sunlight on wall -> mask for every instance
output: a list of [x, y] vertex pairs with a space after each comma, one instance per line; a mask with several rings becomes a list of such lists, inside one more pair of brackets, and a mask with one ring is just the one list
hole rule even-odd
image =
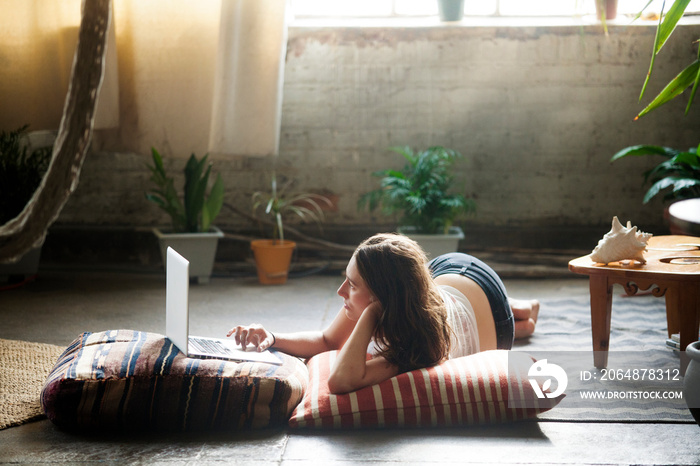
[[32, 130], [45, 129], [57, 129], [67, 89], [72, 57], [66, 50], [75, 45], [77, 28], [80, 22], [80, 1], [72, 0], [4, 0], [1, 5], [0, 24], [0, 100], [3, 110], [0, 114], [0, 128], [15, 128], [29, 122]]
[[[171, 0], [164, 2], [121, 0], [115, 3], [115, 21], [118, 44], [122, 111], [127, 121], [122, 120], [121, 139], [129, 142], [134, 150], [146, 153], [152, 145], [163, 149], [177, 147], [185, 153], [206, 151], [213, 94], [213, 81], [219, 32], [220, 1], [192, 2], [188, 0]], [[146, 134], [155, 139], [141, 140]]]

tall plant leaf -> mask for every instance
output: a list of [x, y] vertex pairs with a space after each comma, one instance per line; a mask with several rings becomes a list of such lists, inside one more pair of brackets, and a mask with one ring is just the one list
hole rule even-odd
[[204, 201], [202, 212], [202, 232], [208, 232], [213, 221], [218, 215], [223, 205], [224, 193], [223, 181], [221, 176], [219, 173], [208, 197]]
[[170, 215], [174, 231], [187, 232], [193, 232], [208, 231], [213, 221], [220, 212], [223, 202], [223, 182], [219, 174], [208, 197], [206, 192], [212, 167], [206, 163], [207, 155], [198, 161], [194, 153], [189, 158], [184, 168], [185, 182], [183, 200], [181, 200], [175, 187], [173, 178], [167, 176], [162, 158], [156, 149], [152, 147], [152, 155], [153, 165], [148, 167], [151, 171], [151, 180], [157, 187], [146, 193], [146, 198], [153, 202]]
[[[650, 104], [635, 117], [635, 120], [681, 94], [684, 90], [693, 85], [693, 87], [688, 104], [686, 106], [685, 113], [688, 113], [693, 101], [700, 79], [700, 69], [697, 64], [700, 62], [700, 50], [697, 60], [676, 76]], [[672, 34], [690, 2], [690, 0], [675, 0], [673, 4], [666, 15], [663, 14], [665, 5], [665, 1], [663, 2], [658, 26], [657, 27], [650, 65], [639, 97], [640, 102], [643, 97], [647, 88], [654, 66], [656, 55], [658, 54]]]
[[659, 28], [658, 37], [655, 46], [654, 53], [658, 54], [665, 44], [668, 39], [676, 28], [677, 24], [682, 17], [690, 1], [691, 0], [675, 0], [673, 4], [666, 15], [664, 16]]
[[654, 46], [652, 52], [649, 68], [646, 75], [639, 98], [640, 102], [641, 101], [645, 92], [653, 70], [655, 60], [657, 53], [660, 36], [661, 25], [663, 20], [663, 15], [665, 4], [665, 0], [663, 1], [662, 6], [656, 31], [655, 32]]
[[[654, 100], [635, 117], [636, 120], [653, 110], [668, 102], [679, 95], [692, 85], [697, 87], [697, 81], [700, 76], [700, 59], [698, 59], [682, 71], [658, 94]], [[688, 107], [685, 108], [687, 113]]]
[[[698, 86], [700, 82], [700, 68], [699, 66], [697, 71], [690, 96], [688, 102], [686, 106], [685, 113], [687, 115], [694, 100]], [[700, 46], [698, 49], [698, 57], [696, 62], [700, 62]]]

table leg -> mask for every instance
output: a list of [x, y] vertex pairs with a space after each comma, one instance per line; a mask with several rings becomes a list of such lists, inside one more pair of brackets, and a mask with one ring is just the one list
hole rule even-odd
[[607, 366], [611, 321], [612, 289], [612, 285], [609, 281], [607, 276], [603, 275], [591, 275], [589, 279], [591, 310], [592, 340], [594, 355], [594, 365], [598, 368], [604, 368]]
[[680, 330], [680, 317], [679, 313], [681, 309], [678, 302], [679, 294], [677, 287], [674, 285], [669, 285], [665, 295], [668, 337], [670, 338], [674, 333], [678, 333]]
[[698, 283], [688, 282], [683, 282], [678, 284], [678, 308], [676, 311], [680, 319], [680, 345], [682, 350], [680, 370], [682, 375], [684, 375], [689, 361], [684, 349], [691, 343], [698, 340], [698, 333], [700, 329], [700, 287]]

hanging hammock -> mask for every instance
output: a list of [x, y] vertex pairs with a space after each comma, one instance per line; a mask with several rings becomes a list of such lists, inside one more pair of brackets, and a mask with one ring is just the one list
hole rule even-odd
[[68, 199], [77, 186], [81, 168], [89, 148], [97, 99], [103, 78], [107, 32], [111, 18], [111, 0], [91, 0], [84, 3], [78, 43], [72, 69], [71, 80], [50, 164], [41, 184], [21, 213], [14, 219], [0, 227], [0, 263], [19, 259], [24, 253], [42, 244], [48, 229], [57, 218]]

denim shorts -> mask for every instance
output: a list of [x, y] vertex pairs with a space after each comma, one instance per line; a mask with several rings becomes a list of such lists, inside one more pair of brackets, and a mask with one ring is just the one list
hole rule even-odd
[[488, 299], [494, 319], [496, 331], [498, 349], [512, 349], [514, 337], [514, 317], [508, 301], [506, 289], [498, 275], [487, 265], [475, 257], [462, 253], [448, 253], [432, 259], [429, 263], [429, 269], [433, 278], [447, 274], [459, 274], [471, 279], [481, 287]]

